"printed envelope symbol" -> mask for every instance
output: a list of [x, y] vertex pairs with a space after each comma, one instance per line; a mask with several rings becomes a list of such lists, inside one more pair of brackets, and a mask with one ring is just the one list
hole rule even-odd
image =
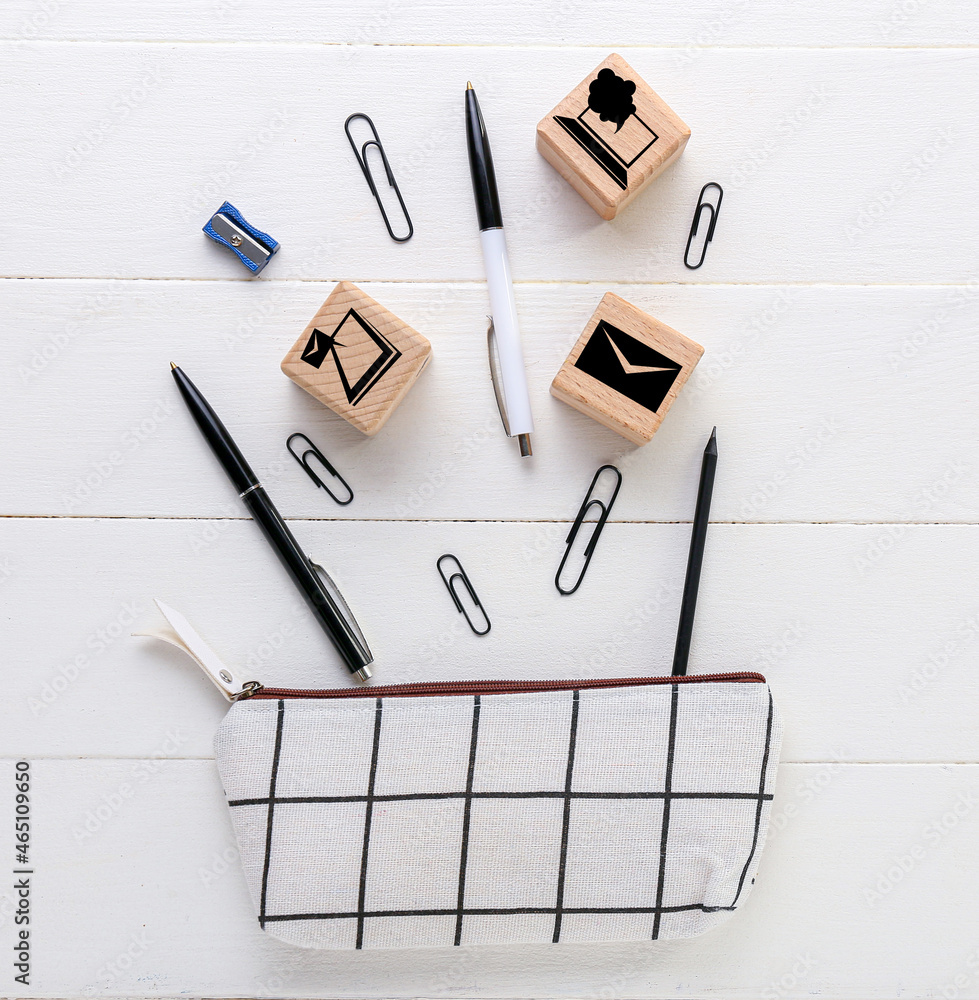
[[319, 369], [334, 346], [344, 346], [336, 343], [336, 330], [333, 334], [327, 335], [318, 329], [314, 329], [301, 356], [301, 360]]
[[575, 367], [642, 406], [654, 412], [659, 409], [682, 369], [682, 365], [634, 337], [602, 320], [598, 324], [576, 360]]

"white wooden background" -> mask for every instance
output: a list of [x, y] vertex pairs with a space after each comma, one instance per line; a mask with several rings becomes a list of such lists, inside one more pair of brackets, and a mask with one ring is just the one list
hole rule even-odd
[[[0, 870], [0, 996], [413, 997], [979, 997], [979, 668], [979, 335], [976, 45], [979, 6], [946, 0], [612, 2], [409, 2], [6, 0], [0, 10], [0, 313], [3, 329], [0, 381], [0, 599], [5, 657], [0, 791], [0, 843], [10, 843], [12, 762], [29, 757], [36, 772], [35, 980], [27, 992], [12, 982], [9, 855]], [[668, 669], [702, 445], [716, 422], [721, 453], [691, 670], [760, 669], [769, 676], [787, 723], [770, 843], [750, 903], [720, 931], [684, 943], [352, 954], [304, 953], [270, 941], [256, 928], [209, 749], [224, 701], [179, 653], [128, 633], [154, 623], [154, 595], [185, 611], [224, 656], [267, 683], [331, 686], [347, 680], [184, 413], [167, 373], [178, 360], [223, 414], [301, 538], [339, 577], [377, 652], [377, 679], [597, 676]], [[535, 122], [612, 49], [620, 51], [694, 130], [682, 160], [613, 223], [602, 223], [534, 151]], [[378, 438], [365, 440], [284, 379], [277, 363], [336, 280], [352, 279], [432, 339], [435, 360]], [[611, 288], [707, 346], [703, 361], [653, 443], [639, 450], [547, 396], [548, 383], [602, 294]], [[538, 425], [535, 459], [521, 463], [499, 429], [483, 359], [486, 303], [465, 152], [461, 93], [468, 78], [478, 87], [496, 153]], [[560, 599], [551, 582], [567, 527], [595, 467], [608, 460], [624, 470], [621, 496], [581, 592]], [[417, 226], [410, 244], [390, 243], [341, 130], [352, 111], [374, 116]], [[198, 231], [225, 197], [283, 244], [260, 281]], [[286, 434], [301, 427], [324, 447], [358, 493], [342, 510], [314, 490], [283, 449]], [[444, 550], [461, 556], [494, 619], [492, 635], [479, 641], [461, 627], [433, 567]], [[725, 185], [724, 205], [705, 267], [688, 273], [679, 261], [697, 193], [708, 179]]]

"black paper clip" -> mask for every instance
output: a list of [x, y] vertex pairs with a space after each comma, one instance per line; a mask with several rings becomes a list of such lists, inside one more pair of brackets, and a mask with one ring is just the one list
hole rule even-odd
[[[698, 269], [704, 262], [708, 245], [713, 237], [717, 218], [723, 197], [723, 188], [715, 182], [708, 182], [701, 190], [691, 225], [684, 256], [684, 264], [689, 269]], [[705, 209], [710, 212], [710, 220], [699, 261], [696, 265], [689, 262], [690, 251], [692, 242], [700, 226], [701, 216]], [[704, 194], [710, 186], [716, 188], [718, 192], [716, 204], [709, 201], [704, 201]]]
[[[437, 561], [437, 569], [458, 611], [462, 613], [471, 630], [478, 636], [486, 635], [491, 630], [491, 624], [486, 612], [474, 590], [472, 585], [461, 563], [455, 555], [446, 552]], [[480, 630], [460, 600], [457, 590], [454, 584], [456, 580], [461, 580], [476, 609], [480, 612], [485, 622], [485, 629]], [[458, 569], [447, 577], [442, 567], [442, 562], [448, 558], [454, 561]]]
[[[555, 586], [561, 595], [571, 595], [580, 587], [592, 557], [599, 538], [607, 520], [622, 483], [622, 476], [619, 470], [611, 465], [603, 465], [596, 472], [566, 540], [566, 549], [555, 577]], [[569, 590], [562, 587], [561, 576], [577, 536], [587, 514], [594, 505], [600, 512], [597, 521], [586, 523], [595, 523], [595, 528], [584, 549], [582, 566], [576, 582]], [[598, 480], [605, 471], [611, 471], [615, 477], [615, 486], [608, 500], [604, 501], [593, 496]]]
[[[329, 461], [309, 438], [301, 432], [296, 432], [288, 437], [286, 443], [289, 451], [317, 486], [323, 488], [337, 504], [344, 506], [350, 503], [354, 499], [354, 494], [351, 488]], [[346, 499], [341, 499], [320, 477], [310, 464], [310, 456], [318, 460], [331, 476], [338, 481], [349, 495]], [[294, 450], [292, 443], [296, 438], [302, 439], [308, 446], [301, 454]]]
[[[387, 157], [374, 124], [366, 114], [354, 113], [347, 118], [344, 126], [347, 137], [378, 206], [390, 237], [395, 241], [401, 243], [410, 239], [413, 234], [413, 226], [400, 190], [396, 182]], [[408, 235], [400, 236], [396, 235], [390, 222], [367, 161], [367, 151], [370, 146], [376, 147], [381, 156], [388, 182], [396, 195], [408, 226]], [[363, 119], [370, 127], [373, 137], [365, 142], [359, 149], [351, 134], [350, 123], [357, 118]]]

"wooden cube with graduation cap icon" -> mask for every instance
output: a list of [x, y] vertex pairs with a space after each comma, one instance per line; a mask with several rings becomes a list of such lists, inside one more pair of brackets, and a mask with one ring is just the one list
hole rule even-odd
[[588, 203], [604, 219], [611, 220], [651, 181], [681, 154], [690, 136], [690, 130], [663, 100], [653, 91], [621, 56], [612, 53], [537, 125], [537, 150]]
[[366, 435], [375, 435], [392, 414], [431, 358], [431, 346], [428, 340], [352, 283], [343, 281], [336, 286], [281, 363], [281, 370], [302, 388]]
[[609, 291], [604, 297], [552, 382], [551, 394], [640, 446], [649, 442], [704, 352], [703, 347]]

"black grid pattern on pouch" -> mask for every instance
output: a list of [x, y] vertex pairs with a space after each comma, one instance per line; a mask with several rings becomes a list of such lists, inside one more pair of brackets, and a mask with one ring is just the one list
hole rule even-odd
[[[285, 701], [279, 700], [268, 797], [229, 800], [229, 807], [267, 805], [267, 827], [258, 923], [263, 927], [270, 922], [339, 919], [356, 919], [356, 948], [363, 948], [365, 920], [379, 917], [454, 916], [452, 944], [461, 944], [464, 917], [527, 914], [554, 915], [553, 942], [560, 941], [562, 917], [569, 914], [649, 914], [652, 918], [651, 939], [659, 937], [661, 915], [696, 910], [709, 913], [734, 910], [742, 893], [748, 870], [756, 854], [764, 803], [773, 797], [766, 789], [773, 721], [773, 703], [769, 694], [767, 721], [757, 792], [673, 791], [672, 783], [680, 684], [672, 686], [664, 788], [638, 792], [575, 792], [572, 787], [580, 691], [572, 690], [565, 787], [562, 791], [473, 791], [473, 778], [478, 756], [480, 695], [473, 698], [472, 729], [466, 787], [457, 791], [374, 794], [383, 712], [383, 698], [376, 699], [370, 767], [366, 792], [356, 795], [275, 797], [276, 783], [280, 760]], [[649, 906], [569, 907], [564, 905], [564, 879], [568, 850], [568, 832], [572, 817], [572, 801], [587, 799], [661, 799], [663, 803], [660, 853], [655, 904]], [[377, 802], [462, 798], [464, 803], [457, 904], [454, 908], [411, 908], [368, 910], [365, 906], [373, 809]], [[365, 802], [363, 842], [356, 909], [326, 912], [269, 914], [267, 910], [269, 871], [273, 863], [272, 838], [275, 807], [282, 804], [337, 803]], [[555, 898], [554, 906], [468, 907], [464, 905], [471, 809], [474, 799], [563, 799], [563, 817], [558, 867], [554, 874]], [[716, 799], [756, 801], [753, 837], [732, 904], [712, 907], [701, 903], [662, 905], [668, 853], [671, 802], [683, 799]]]

